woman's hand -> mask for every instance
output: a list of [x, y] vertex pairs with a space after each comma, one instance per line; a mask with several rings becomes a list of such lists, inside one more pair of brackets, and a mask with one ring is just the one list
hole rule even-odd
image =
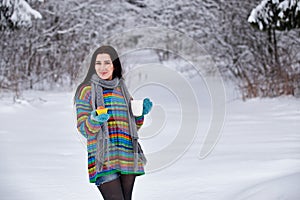
[[143, 101], [143, 114], [141, 115], [145, 115], [149, 113], [152, 108], [153, 104], [150, 100], [149, 98], [145, 98]]
[[97, 116], [96, 110], [95, 110], [91, 112], [91, 119], [93, 119], [95, 121], [103, 123], [104, 122], [108, 121], [108, 120], [110, 117], [110, 115], [106, 113], [105, 113], [98, 115]]

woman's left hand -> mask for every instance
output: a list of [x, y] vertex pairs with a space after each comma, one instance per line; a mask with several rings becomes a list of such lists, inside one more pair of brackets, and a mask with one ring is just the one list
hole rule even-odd
[[145, 98], [143, 101], [143, 114], [141, 115], [145, 115], [149, 113], [152, 108], [153, 104], [150, 100], [149, 98]]

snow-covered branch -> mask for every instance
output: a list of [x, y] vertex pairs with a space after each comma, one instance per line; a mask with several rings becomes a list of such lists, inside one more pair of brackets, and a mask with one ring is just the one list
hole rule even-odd
[[[17, 27], [15, 28], [26, 27], [30, 27], [32, 24], [32, 19], [42, 19], [42, 15], [38, 11], [34, 9], [24, 0], [2, 0], [0, 4], [1, 9], [0, 10], [1, 19], [0, 23], [1, 29], [8, 28], [6, 27], [12, 28]], [[39, 2], [44, 2], [41, 0], [39, 0]]]
[[247, 21], [257, 27], [261, 30], [275, 29], [282, 30], [289, 30], [295, 28], [300, 28], [300, 0], [262, 0], [258, 6], [252, 10], [250, 15]]

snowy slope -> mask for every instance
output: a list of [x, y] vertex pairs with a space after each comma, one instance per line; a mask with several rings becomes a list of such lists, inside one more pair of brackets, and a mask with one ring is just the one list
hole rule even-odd
[[[300, 106], [299, 99], [287, 97], [277, 99], [251, 100], [244, 102], [237, 100], [231, 100], [227, 102], [227, 112], [226, 121], [220, 140], [211, 154], [203, 160], [198, 157], [203, 138], [203, 134], [201, 126], [191, 147], [181, 158], [169, 166], [155, 172], [150, 173], [137, 179], [134, 191], [134, 199], [147, 199], [151, 200], [170, 199], [184, 199], [188, 200], [209, 199], [223, 200], [242, 199], [260, 200], [271, 199], [282, 199], [295, 200], [300, 198], [300, 122]], [[87, 175], [85, 147], [76, 131], [73, 106], [71, 93], [53, 92], [29, 92], [25, 94], [26, 100], [13, 104], [9, 98], [2, 98], [0, 106], [0, 152], [1, 160], [0, 169], [1, 177], [0, 186], [1, 200], [52, 200], [61, 199], [66, 200], [101, 199], [97, 188], [89, 184]], [[148, 152], [155, 151], [157, 146], [141, 141]], [[205, 109], [206, 102], [200, 102], [201, 114], [209, 112], [209, 108]], [[148, 119], [147, 123], [158, 119]]]

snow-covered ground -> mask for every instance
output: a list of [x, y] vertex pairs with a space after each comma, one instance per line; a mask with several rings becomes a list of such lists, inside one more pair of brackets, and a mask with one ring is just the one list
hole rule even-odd
[[[244, 102], [237, 100], [227, 100], [227, 114], [221, 137], [213, 151], [204, 159], [199, 159], [199, 153], [203, 140], [203, 135], [200, 117], [200, 126], [191, 147], [181, 158], [167, 167], [137, 178], [134, 190], [134, 199], [158, 200], [165, 199], [175, 199], [196, 200], [201, 199], [218, 200], [247, 199], [256, 200], [277, 199], [296, 200], [300, 198], [300, 100], [290, 97], [273, 99], [255, 99]], [[8, 98], [4, 97], [0, 98], [0, 154], [1, 158], [0, 171], [1, 175], [0, 186], [1, 199], [6, 200], [66, 200], [101, 199], [100, 194], [95, 186], [88, 183], [85, 147], [75, 128], [74, 112], [71, 93], [55, 92], [26, 92], [24, 100], [14, 103]], [[155, 151], [157, 147], [156, 141], [151, 143], [141, 140], [147, 152]], [[200, 115], [209, 111], [204, 102], [199, 101]], [[164, 132], [168, 132], [168, 123], [176, 127], [176, 116], [173, 122], [166, 122], [166, 126]], [[151, 122], [161, 119], [146, 118], [146, 127]], [[153, 96], [155, 102], [159, 101], [159, 96]]]

